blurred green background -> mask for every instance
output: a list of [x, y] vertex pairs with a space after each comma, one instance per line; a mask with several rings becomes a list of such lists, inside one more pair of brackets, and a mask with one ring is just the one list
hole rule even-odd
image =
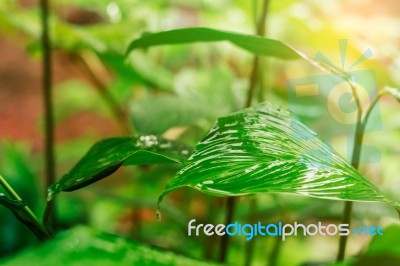
[[[252, 55], [228, 43], [197, 43], [188, 45], [162, 46], [134, 52], [125, 59], [124, 54], [129, 42], [147, 33], [185, 27], [207, 27], [255, 35], [255, 21], [261, 9], [262, 0], [245, 1], [177, 0], [163, 1], [53, 0], [51, 4], [51, 32], [53, 55], [57, 177], [62, 176], [81, 158], [94, 142], [107, 137], [131, 134], [155, 134], [182, 141], [194, 146], [209, 129], [217, 117], [244, 107], [253, 59]], [[224, 201], [190, 189], [179, 190], [167, 197], [163, 204], [163, 220], [159, 223], [155, 217], [157, 197], [179, 166], [134, 166], [120, 169], [113, 176], [83, 190], [58, 196], [56, 213], [60, 230], [83, 224], [100, 231], [121, 236], [197, 259], [217, 260], [219, 238], [187, 237], [187, 222], [195, 217], [198, 221], [219, 223], [224, 221]], [[1, 0], [0, 5], [0, 172], [40, 216], [44, 209], [43, 152], [43, 113], [41, 99], [40, 61], [41, 57], [39, 8], [36, 1]], [[360, 0], [318, 1], [270, 0], [266, 25], [266, 36], [283, 41], [313, 58], [320, 51], [335, 64], [340, 65], [339, 39], [349, 39], [346, 60], [350, 66], [368, 47], [373, 51], [373, 57], [356, 66], [357, 69], [374, 69], [379, 87], [399, 85], [400, 2], [395, 0]], [[311, 223], [317, 221], [339, 224], [343, 203], [295, 196], [265, 194], [239, 198], [236, 220], [246, 223], [255, 220]], [[400, 124], [399, 107], [394, 99], [385, 96], [380, 103], [382, 130], [366, 134], [364, 142], [379, 148], [381, 155], [380, 163], [361, 164], [360, 171], [392, 199], [400, 199], [399, 154]], [[273, 238], [258, 238], [254, 240], [253, 265], [312, 265], [334, 261], [338, 242], [337, 237], [295, 237], [281, 243]], [[319, 70], [302, 61], [281, 61], [274, 59], [262, 59], [259, 84], [254, 102], [271, 101], [287, 106], [286, 80], [321, 74]], [[13, 216], [7, 209], [0, 207], [0, 257], [15, 256], [16, 252], [38, 244], [36, 240]], [[376, 203], [356, 203], [354, 211], [354, 225], [387, 225], [397, 222], [396, 214], [390, 207]], [[228, 257], [228, 265], [243, 265], [247, 244], [243, 237], [234, 237]], [[367, 249], [370, 237], [350, 237], [347, 254], [354, 257]], [[312, 119], [318, 115], [304, 106], [304, 114], [300, 115], [313, 129], [324, 128]], [[339, 141], [335, 148], [340, 151], [348, 144]], [[396, 245], [396, 239], [387, 239], [386, 247]], [[279, 254], [275, 262], [271, 261], [271, 254]]]

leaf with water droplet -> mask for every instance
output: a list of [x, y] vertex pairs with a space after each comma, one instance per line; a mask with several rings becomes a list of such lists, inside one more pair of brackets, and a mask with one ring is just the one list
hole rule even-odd
[[313, 131], [300, 122], [286, 110], [271, 104], [260, 104], [260, 105], [237, 112], [219, 119], [207, 134], [197, 145], [193, 153], [176, 175], [168, 183], [166, 188], [159, 197], [159, 203], [165, 195], [172, 191], [182, 187], [188, 186], [210, 195], [217, 196], [235, 196], [262, 192], [291, 193], [333, 200], [370, 201], [386, 202], [398, 208], [400, 205], [387, 200], [380, 191], [348, 163], [327, 145], [322, 142]]
[[106, 139], [96, 143], [80, 161], [67, 173], [58, 181], [48, 188], [48, 198], [50, 201], [53, 196], [61, 191], [72, 191], [84, 187], [93, 183], [112, 174], [121, 166], [129, 165], [173, 163], [181, 163], [191, 154], [191, 148], [179, 142], [162, 138], [152, 135], [146, 135], [137, 137], [119, 137]]

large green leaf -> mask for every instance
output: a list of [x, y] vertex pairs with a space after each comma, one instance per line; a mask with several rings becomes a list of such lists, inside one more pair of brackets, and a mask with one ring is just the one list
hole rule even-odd
[[318, 139], [317, 135], [296, 119], [285, 109], [269, 104], [260, 105], [220, 118], [209, 132], [197, 145], [194, 152], [173, 179], [170, 180], [165, 191], [160, 196], [159, 201], [168, 193], [178, 188], [188, 186], [208, 194], [216, 196], [233, 196], [261, 192], [293, 193], [327, 199], [361, 201], [377, 201], [390, 203], [398, 208], [400, 204], [391, 202], [384, 197], [381, 192], [327, 145]]
[[296, 51], [280, 41], [260, 37], [256, 36], [218, 30], [207, 28], [185, 28], [181, 29], [177, 29], [168, 31], [146, 34], [140, 38], [131, 42], [127, 50], [127, 55], [134, 49], [169, 44], [181, 44], [199, 42], [206, 42], [227, 41], [252, 53], [265, 56], [271, 56], [283, 59], [299, 59], [301, 57]]
[[199, 261], [175, 254], [169, 251], [158, 249], [143, 245], [115, 236], [98, 232], [89, 228], [83, 227], [77, 227], [60, 234], [53, 239], [42, 244], [42, 245], [33, 247], [22, 252], [13, 257], [7, 259], [3, 259], [0, 264], [4, 266], [21, 266], [25, 265], [36, 266], [46, 266], [63, 265], [67, 266], [98, 265], [104, 266], [137, 265], [156, 265], [165, 266], [180, 265], [184, 266], [189, 265], [218, 265], [211, 263]]
[[185, 160], [190, 153], [190, 148], [183, 144], [178, 142], [151, 135], [146, 136], [132, 137], [121, 137], [106, 139], [96, 143], [80, 161], [76, 164], [74, 168], [66, 174], [57, 182], [51, 185], [48, 190], [48, 196], [50, 200], [53, 195], [62, 191], [72, 191], [84, 187], [110, 175], [114, 172], [121, 166], [126, 165], [149, 164], [172, 163], [180, 163]]

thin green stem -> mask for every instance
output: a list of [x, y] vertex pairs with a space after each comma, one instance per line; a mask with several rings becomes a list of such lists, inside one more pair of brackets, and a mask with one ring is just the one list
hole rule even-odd
[[252, 100], [254, 98], [254, 94], [257, 83], [259, 68], [259, 64], [260, 58], [257, 56], [256, 55], [253, 59], [252, 70], [250, 76], [250, 82], [247, 95], [245, 106], [246, 108], [251, 106]]
[[[250, 79], [248, 91], [245, 107], [250, 107], [253, 99], [257, 83], [262, 83], [260, 80], [260, 70], [261, 60], [262, 60], [259, 56], [255, 56], [253, 59], [252, 68], [250, 76]], [[256, 21], [255, 30], [257, 35], [261, 36], [265, 36], [266, 32], [266, 23], [268, 11], [270, 0], [264, 0], [263, 3], [261, 13], [258, 20], [256, 18], [255, 23]], [[262, 95], [262, 90], [260, 87], [260, 95]]]
[[52, 200], [48, 200], [46, 203], [45, 211], [44, 212], [42, 221], [44, 226], [49, 233], [52, 233], [53, 231], [54, 223], [53, 225], [54, 220], [52, 219], [53, 215], [54, 201], [54, 199], [50, 199]]
[[[252, 265], [252, 262], [254, 254], [254, 249], [256, 241], [256, 239], [252, 239], [251, 241], [246, 242], [245, 255], [244, 266], [248, 266]], [[250, 202], [250, 208], [249, 206], [250, 212], [250, 222], [252, 223], [256, 223], [257, 221], [257, 202], [255, 198], [252, 198]]]
[[281, 239], [282, 238], [277, 237], [274, 239], [275, 241], [273, 245], [271, 253], [268, 259], [268, 266], [276, 266], [278, 261], [280, 251], [283, 243]]
[[[42, 15], [42, 29], [41, 42], [43, 54], [42, 70], [43, 88], [44, 115], [45, 119], [44, 125], [45, 139], [45, 169], [46, 167], [45, 176], [46, 174], [45, 183], [46, 188], [55, 182], [55, 155], [54, 148], [55, 144], [53, 103], [52, 96], [52, 60], [49, 30], [49, 4], [48, 0], [40, 0], [40, 4]], [[48, 219], [56, 220], [55, 219], [54, 215]], [[47, 189], [45, 189], [46, 193], [47, 198]]]
[[[357, 109], [357, 121], [355, 131], [354, 141], [351, 162], [352, 166], [356, 169], [358, 169], [361, 151], [364, 129], [362, 121], [362, 108], [360, 100], [356, 89], [352, 83], [348, 82], [351, 88], [356, 101]], [[346, 248], [348, 237], [347, 235], [341, 235], [339, 241], [339, 245], [337, 257], [337, 261], [339, 262], [344, 260]], [[341, 224], [351, 224], [351, 218], [353, 203], [350, 201], [346, 201], [343, 212]]]
[[[232, 223], [236, 206], [236, 198], [234, 197], [231, 197], [227, 198], [225, 224], [227, 225]], [[221, 241], [219, 257], [218, 261], [222, 263], [224, 263], [226, 260], [227, 255], [228, 251], [230, 237], [226, 234], [222, 236]]]
[[369, 108], [366, 113], [364, 117], [362, 122], [363, 130], [364, 131], [368, 121], [369, 117], [377, 103], [378, 103], [380, 98], [385, 94], [383, 93], [379, 93], [369, 107]]
[[46, 169], [46, 186], [51, 185], [55, 180], [54, 138], [54, 126], [52, 96], [52, 70], [51, 63], [52, 59], [50, 42], [49, 31], [49, 5], [48, 0], [41, 0], [40, 3], [42, 15], [42, 30], [41, 41], [43, 52], [42, 74], [43, 84], [43, 98], [44, 104], [45, 126], [45, 147]]
[[[39, 240], [45, 240], [49, 238], [49, 234], [45, 231], [42, 225], [37, 218], [33, 212], [29, 207], [30, 206], [25, 205], [22, 209], [17, 211], [13, 211], [15, 216], [23, 223], [36, 235]], [[21, 197], [17, 194], [14, 190], [2, 176], [0, 174], [0, 184], [12, 199], [19, 201], [22, 201]]]
[[[351, 216], [352, 212], [353, 202], [349, 201], [346, 201], [344, 207], [341, 224], [350, 224], [351, 220]], [[337, 257], [337, 261], [339, 262], [344, 260], [348, 237], [346, 236], [340, 236], [339, 243], [339, 248]]]

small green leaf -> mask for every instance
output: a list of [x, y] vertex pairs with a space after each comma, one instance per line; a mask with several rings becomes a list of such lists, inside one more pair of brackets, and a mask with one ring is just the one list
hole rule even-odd
[[187, 146], [175, 141], [165, 139], [151, 135], [146, 136], [132, 137], [122, 137], [106, 139], [95, 144], [81, 160], [77, 163], [73, 169], [66, 174], [57, 182], [51, 185], [48, 190], [48, 198], [51, 199], [53, 195], [63, 191], [72, 191], [84, 187], [110, 175], [117, 170], [120, 166], [127, 165], [150, 164], [173, 163], [182, 163], [190, 154], [191, 150]]
[[24, 201], [13, 200], [8, 198], [5, 194], [1, 193], [0, 194], [0, 205], [2, 205], [14, 211], [18, 209], [22, 208], [27, 205], [26, 204]]
[[384, 87], [383, 92], [385, 94], [390, 94], [392, 96], [400, 103], [400, 90], [396, 88], [390, 87]]
[[108, 234], [102, 233], [92, 229], [84, 227], [77, 227], [68, 231], [60, 233], [55, 238], [25, 250], [15, 256], [0, 261], [0, 264], [4, 266], [27, 265], [33, 266], [54, 265], [78, 266], [81, 265], [105, 265], [109, 266], [132, 265], [158, 265], [163, 266], [182, 265], [180, 266], [193, 265], [205, 266], [218, 265], [213, 263], [200, 261], [185, 257], [166, 250], [158, 249], [137, 243], [123, 238]]
[[386, 200], [380, 191], [327, 145], [318, 139], [317, 135], [292, 116], [288, 111], [270, 104], [262, 104], [218, 119], [215, 125], [198, 144], [193, 153], [173, 179], [170, 180], [165, 191], [160, 195], [159, 203], [163, 196], [178, 188], [188, 186], [208, 194], [216, 196], [235, 196], [261, 192], [292, 193], [320, 198], [338, 200], [367, 201], [376, 201], [390, 203], [398, 209], [400, 205]]
[[184, 28], [182, 29], [177, 29], [168, 31], [146, 34], [140, 38], [133, 41], [129, 45], [126, 53], [127, 55], [133, 50], [139, 48], [146, 48], [154, 46], [170, 44], [181, 44], [199, 42], [207, 42], [228, 41], [241, 48], [257, 55], [270, 56], [282, 59], [298, 59], [302, 57], [292, 48], [282, 42], [276, 40], [264, 38], [257, 36], [224, 31], [207, 28]]

